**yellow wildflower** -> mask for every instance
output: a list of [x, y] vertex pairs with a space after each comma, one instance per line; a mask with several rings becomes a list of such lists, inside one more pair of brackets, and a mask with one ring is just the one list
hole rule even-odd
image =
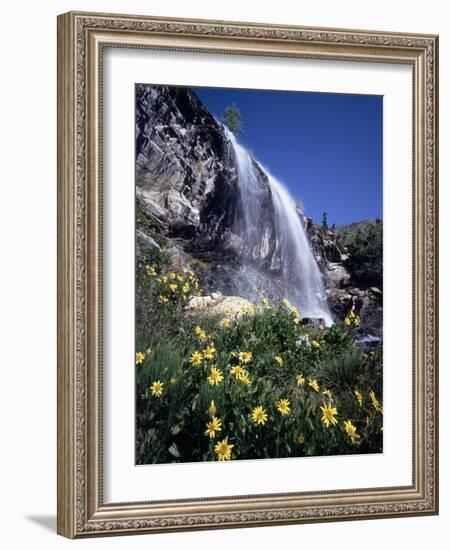
[[222, 425], [221, 420], [214, 416], [212, 416], [211, 421], [207, 422], [206, 427], [205, 435], [209, 435], [211, 439], [215, 437], [216, 433], [216, 432], [220, 432], [222, 429]]
[[230, 370], [230, 373], [235, 376], [236, 379], [241, 379], [244, 374], [245, 374], [246, 370], [240, 365], [235, 365], [237, 366], [233, 366]]
[[252, 352], [240, 352], [239, 355], [239, 359], [242, 363], [246, 364], [250, 362], [252, 360], [253, 356]]
[[301, 373], [296, 375], [296, 381], [298, 386], [302, 386], [305, 382], [305, 378], [304, 377]]
[[269, 300], [266, 298], [265, 297], [262, 301], [263, 306], [264, 305], [268, 305], [269, 304]]
[[378, 411], [382, 413], [383, 413], [383, 408], [381, 404], [377, 399], [373, 390], [370, 391], [370, 396], [372, 403], [373, 407]]
[[316, 379], [309, 379], [308, 382], [309, 387], [311, 387], [314, 391], [319, 392], [320, 388], [320, 387]]
[[294, 306], [292, 306], [291, 309], [291, 313], [292, 313], [297, 317], [301, 316], [300, 315], [297, 308]]
[[207, 337], [206, 338], [206, 333], [198, 324], [195, 328], [195, 333], [198, 337], [201, 342], [205, 341]]
[[361, 392], [355, 388], [354, 393], [358, 402], [359, 406], [362, 406], [363, 402], [363, 396]]
[[349, 317], [345, 317], [344, 322], [344, 323], [346, 326], [350, 326], [351, 325], [351, 321]]
[[177, 277], [177, 278], [179, 282], [183, 282], [184, 281], [184, 277], [182, 275], [178, 274]]
[[157, 276], [157, 273], [153, 266], [147, 266], [147, 273], [148, 275], [153, 277]]
[[262, 406], [258, 406], [253, 409], [252, 414], [252, 419], [254, 423], [259, 425], [259, 424], [263, 425], [267, 422], [268, 416], [266, 411]]
[[228, 437], [226, 437], [226, 438], [219, 442], [215, 445], [214, 449], [217, 455], [217, 457], [219, 461], [230, 460], [231, 458], [231, 452], [234, 446], [234, 444], [232, 444], [228, 443]]
[[297, 443], [301, 445], [302, 444], [303, 444], [305, 440], [305, 436], [303, 434], [299, 435], [296, 439]]
[[207, 378], [208, 381], [210, 385], [214, 385], [218, 386], [220, 382], [224, 379], [222, 372], [221, 370], [214, 367], [211, 370], [210, 374]]
[[174, 292], [178, 289], [178, 285], [175, 283], [173, 283], [169, 285], [170, 290], [173, 292]]
[[277, 403], [277, 410], [284, 416], [289, 415], [290, 413], [290, 403], [288, 399], [280, 399]]
[[287, 299], [283, 299], [282, 302], [283, 305], [288, 306], [289, 303]]
[[190, 288], [189, 284], [187, 283], [185, 283], [182, 288], [182, 292], [185, 294], [187, 294], [189, 292]]
[[162, 303], [166, 303], [170, 301], [169, 300], [167, 297], [160, 295], [159, 297], [159, 301]]
[[192, 365], [196, 366], [200, 365], [203, 359], [203, 356], [201, 352], [196, 351], [192, 353], [190, 361]]
[[135, 356], [136, 365], [141, 364], [142, 364], [145, 358], [145, 354], [142, 352], [136, 352], [136, 358]]
[[211, 360], [213, 359], [216, 352], [216, 350], [213, 344], [209, 345], [204, 349], [203, 354], [206, 359]]
[[224, 328], [228, 328], [230, 324], [230, 319], [224, 319], [222, 322], [223, 329]]
[[174, 273], [170, 273], [169, 277], [172, 281], [173, 280], [176, 278], [176, 274]]
[[162, 282], [165, 283], [166, 283], [168, 279], [167, 280], [167, 276], [163, 276], [161, 279]]
[[331, 424], [336, 425], [338, 421], [335, 417], [338, 413], [336, 408], [332, 406], [331, 402], [327, 405], [325, 404], [320, 406], [320, 408], [323, 414], [322, 415], [321, 420], [325, 425], [328, 428], [331, 422]]
[[239, 381], [243, 384], [246, 385], [250, 385], [251, 383], [251, 379], [250, 381], [249, 375], [247, 371], [246, 371], [239, 377]]
[[298, 325], [300, 323], [301, 319], [300, 317], [296, 317], [293, 319], [293, 323], [296, 325]]
[[163, 391], [163, 388], [164, 384], [158, 380], [153, 382], [150, 388], [152, 395], [158, 397], [158, 398], [162, 395]]
[[208, 409], [208, 414], [212, 417], [216, 414], [217, 410], [214, 400], [212, 400]]
[[314, 340], [313, 339], [311, 343], [312, 347], [317, 348], [321, 347], [320, 346], [320, 343], [318, 341]]
[[284, 362], [282, 357], [280, 356], [275, 356], [274, 358], [277, 363], [281, 366], [282, 366]]
[[328, 400], [332, 400], [332, 394], [331, 390], [327, 389], [326, 389], [322, 391], [323, 395], [324, 395], [330, 399]]
[[344, 428], [347, 434], [350, 438], [352, 442], [352, 443], [356, 443], [359, 438], [360, 440], [360, 436], [361, 435], [357, 434], [356, 428], [349, 419], [348, 421], [344, 421]]

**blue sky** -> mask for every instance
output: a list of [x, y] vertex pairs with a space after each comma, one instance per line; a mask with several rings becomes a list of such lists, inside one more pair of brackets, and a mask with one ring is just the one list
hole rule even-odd
[[274, 176], [286, 186], [294, 197], [304, 204], [305, 214], [320, 222], [324, 211], [328, 214], [329, 225], [335, 224], [339, 225], [370, 218], [382, 218], [382, 96], [228, 89], [218, 88], [193, 88], [198, 97], [217, 118], [221, 118], [226, 106], [234, 102], [240, 110], [245, 129], [238, 138]]

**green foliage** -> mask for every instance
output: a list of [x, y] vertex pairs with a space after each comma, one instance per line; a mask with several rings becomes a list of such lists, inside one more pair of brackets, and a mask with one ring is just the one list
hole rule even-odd
[[328, 230], [328, 225], [327, 212], [323, 212], [322, 221], [322, 229], [327, 230]]
[[[150, 349], [142, 365], [137, 365], [137, 463], [148, 463], [217, 460], [213, 444], [227, 436], [233, 445], [232, 458], [259, 458], [339, 454], [382, 451], [382, 415], [372, 407], [368, 392], [374, 388], [380, 397], [381, 369], [374, 369], [380, 358], [369, 361], [352, 344], [352, 329], [335, 325], [330, 331], [304, 327], [295, 322], [296, 316], [285, 305], [261, 306], [224, 326], [217, 320], [192, 316], [182, 316], [167, 304], [159, 304], [174, 321], [146, 338], [139, 336], [136, 350]], [[205, 434], [207, 422], [211, 420], [208, 412], [212, 399], [223, 428], [212, 440]], [[331, 403], [329, 397], [322, 392], [327, 389], [332, 392], [332, 404], [337, 410], [337, 425], [324, 426], [321, 407]], [[193, 365], [190, 359], [195, 350], [203, 354], [207, 346], [214, 346], [215, 352], [210, 360], [203, 355], [200, 365]], [[251, 419], [254, 407], [263, 407], [269, 417], [264, 425], [258, 425]], [[361, 439], [353, 443], [343, 427], [343, 422], [351, 419]], [[221, 371], [224, 378], [217, 386], [209, 384], [208, 377], [213, 367]], [[250, 384], [246, 384], [230, 370], [238, 366], [247, 371]], [[288, 415], [282, 416], [276, 407], [280, 399], [288, 399], [290, 410]], [[163, 393], [159, 398], [151, 394], [150, 387], [155, 380], [163, 383]], [[355, 388], [364, 393], [365, 404], [359, 406], [354, 393]], [[239, 354], [244, 351], [252, 355], [247, 364]], [[315, 378], [320, 390], [316, 392], [308, 383]], [[200, 325], [205, 334], [201, 338], [196, 334], [195, 327]], [[300, 386], [296, 380], [299, 374], [305, 380]], [[166, 332], [170, 326], [172, 331], [170, 337]]]
[[372, 286], [376, 286], [381, 289], [383, 281], [383, 233], [382, 222], [376, 222], [374, 223], [358, 224], [354, 226], [347, 226], [344, 230], [340, 230], [339, 237], [343, 245], [346, 246], [349, 252], [349, 257], [346, 262], [346, 266], [350, 273], [355, 284], [362, 287]]
[[[246, 459], [382, 452], [382, 405], [374, 406], [370, 392], [381, 401], [382, 389], [381, 353], [360, 351], [353, 343], [359, 319], [354, 313], [348, 325], [337, 323], [330, 328], [302, 325], [299, 312], [285, 303], [267, 301], [252, 309], [240, 312], [239, 319], [229, 316], [224, 323], [216, 317], [184, 311], [189, 297], [202, 292], [194, 273], [185, 270], [171, 271], [165, 256], [163, 238], [152, 225], [143, 227], [163, 247], [150, 263], [139, 261], [136, 267], [136, 460], [137, 464], [218, 460], [215, 445], [227, 437], [232, 446], [231, 459]], [[213, 401], [215, 417], [221, 421], [221, 427], [211, 439], [205, 432], [211, 419]], [[323, 422], [324, 407], [336, 408], [335, 422], [328, 426]], [[262, 424], [257, 424], [252, 416], [256, 407], [262, 407], [268, 419]], [[212, 368], [219, 370], [223, 378], [215, 385], [210, 384]], [[345, 421], [351, 421], [358, 435], [353, 441], [346, 429]], [[288, 400], [288, 414], [282, 415], [278, 407], [281, 399]], [[195, 352], [201, 354], [199, 361], [191, 359]], [[143, 212], [136, 214], [145, 222]]]
[[227, 106], [223, 114], [222, 120], [231, 132], [237, 136], [243, 132], [244, 128], [240, 112], [237, 106], [234, 103], [228, 106]]

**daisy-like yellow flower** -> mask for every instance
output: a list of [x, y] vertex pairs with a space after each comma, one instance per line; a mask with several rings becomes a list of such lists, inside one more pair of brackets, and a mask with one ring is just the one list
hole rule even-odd
[[170, 290], [173, 292], [174, 292], [178, 289], [178, 285], [175, 283], [173, 283], [169, 285]]
[[142, 364], [145, 358], [145, 354], [142, 352], [136, 352], [136, 358], [135, 356], [136, 365]]
[[239, 355], [239, 359], [242, 363], [246, 364], [250, 362], [252, 360], [253, 356], [252, 352], [240, 352]]
[[182, 288], [182, 292], [185, 294], [187, 294], [189, 292], [190, 288], [189, 284], [187, 283], [185, 283]]
[[148, 275], [153, 277], [157, 276], [157, 273], [153, 266], [147, 266], [147, 273]]
[[372, 402], [373, 407], [378, 411], [382, 413], [383, 413], [383, 408], [381, 404], [377, 399], [373, 390], [371, 390], [369, 394]]
[[321, 347], [320, 346], [320, 343], [318, 341], [314, 340], [313, 339], [311, 343], [312, 347], [317, 348]]
[[167, 276], [163, 276], [161, 279], [162, 283], [166, 283], [168, 280]]
[[283, 299], [282, 302], [283, 305], [288, 306], [289, 303], [287, 299]]
[[207, 411], [210, 416], [212, 417], [216, 414], [217, 410], [214, 400], [211, 400], [210, 406], [209, 407]]
[[234, 444], [228, 443], [228, 437], [226, 437], [226, 438], [221, 441], [220, 441], [215, 445], [214, 449], [217, 455], [218, 460], [221, 461], [230, 460], [231, 458], [231, 452], [234, 447]]
[[263, 298], [262, 303], [263, 305], [267, 305], [269, 304], [269, 300], [267, 298]]
[[258, 406], [253, 409], [252, 414], [252, 419], [255, 424], [259, 425], [259, 424], [263, 425], [267, 422], [268, 416], [266, 411], [262, 406]]
[[362, 406], [363, 402], [363, 396], [361, 392], [359, 390], [355, 389], [354, 392], [356, 398], [358, 402], [359, 406]]
[[163, 388], [164, 384], [158, 380], [156, 381], [154, 381], [150, 387], [150, 388], [152, 395], [157, 397], [160, 398], [163, 392]]
[[350, 438], [352, 442], [352, 443], [356, 443], [360, 438], [360, 434], [357, 434], [356, 428], [349, 419], [348, 421], [344, 421], [344, 428], [347, 434]]
[[314, 391], [319, 392], [320, 388], [320, 387], [316, 379], [309, 379], [308, 382], [308, 386], [312, 388]]
[[160, 303], [165, 303], [169, 302], [169, 299], [167, 297], [160, 295], [159, 298]]
[[351, 321], [349, 317], [345, 317], [344, 322], [344, 323], [346, 326], [350, 326], [352, 322]]
[[224, 328], [228, 328], [230, 324], [230, 319], [224, 319], [222, 322], [223, 329]]
[[291, 309], [291, 313], [292, 313], [297, 317], [301, 316], [300, 315], [298, 309], [294, 306], [292, 306]]
[[176, 274], [174, 273], [170, 273], [169, 277], [172, 281], [173, 280], [176, 278]]
[[192, 353], [190, 360], [191, 364], [195, 366], [199, 366], [201, 363], [203, 359], [203, 356], [201, 352], [196, 351]]
[[206, 423], [206, 428], [205, 435], [208, 435], [212, 440], [215, 436], [217, 431], [219, 433], [222, 429], [222, 425], [221, 420], [214, 416], [212, 416], [211, 421]]
[[305, 380], [304, 376], [300, 373], [296, 375], [296, 382], [298, 386], [302, 386], [305, 382]]
[[178, 281], [183, 282], [184, 280], [184, 276], [180, 274], [178, 274], [177, 277]]
[[288, 399], [280, 399], [277, 403], [277, 410], [284, 416], [289, 415], [290, 413], [290, 403]]
[[220, 382], [222, 382], [224, 378], [221, 370], [216, 368], [217, 367], [213, 367], [211, 370], [210, 374], [207, 378], [208, 381], [210, 385], [214, 385], [218, 386]]
[[235, 376], [236, 379], [241, 379], [244, 374], [246, 373], [246, 369], [245, 369], [240, 365], [235, 365], [237, 366], [233, 366], [230, 370], [230, 373]]
[[203, 342], [207, 339], [206, 332], [198, 325], [196, 325], [195, 330], [194, 328], [195, 333], [201, 342]]
[[281, 366], [284, 364], [283, 358], [280, 356], [275, 356], [274, 358], [277, 363]]
[[206, 347], [203, 352], [203, 357], [204, 355], [205, 359], [211, 360], [213, 359], [216, 352], [216, 350], [213, 344], [211, 344]]
[[293, 323], [296, 325], [297, 325], [301, 322], [301, 318], [300, 317], [296, 317], [293, 319]]
[[247, 371], [246, 371], [240, 376], [239, 380], [242, 384], [246, 385], [246, 386], [251, 384], [251, 379], [250, 381], [249, 375]]
[[327, 389], [326, 389], [321, 393], [327, 397], [328, 397], [329, 400], [332, 401], [332, 394], [331, 390]]
[[338, 422], [336, 418], [334, 418], [338, 415], [336, 407], [332, 407], [331, 401], [330, 403], [319, 406], [323, 414], [322, 415], [321, 420], [325, 425], [328, 428], [331, 424], [336, 425]]

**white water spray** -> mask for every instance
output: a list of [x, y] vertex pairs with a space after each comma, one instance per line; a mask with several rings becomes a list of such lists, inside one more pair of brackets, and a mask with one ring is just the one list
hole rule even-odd
[[[278, 265], [270, 271], [278, 271], [281, 284], [280, 292], [294, 305], [298, 308], [303, 317], [322, 318], [328, 327], [334, 322], [327, 303], [322, 276], [310, 246], [301, 217], [298, 212], [294, 201], [285, 187], [260, 164], [256, 161], [244, 147], [238, 143], [234, 135], [224, 126], [225, 132], [233, 148], [239, 184], [240, 202], [242, 218], [238, 220], [239, 230], [249, 256], [252, 257], [252, 251], [259, 250], [260, 255], [268, 254], [269, 239], [263, 228], [270, 225], [274, 234], [270, 240], [276, 243], [272, 256], [272, 262], [275, 257]], [[271, 223], [268, 225], [261, 208], [263, 200], [267, 197], [267, 188], [262, 186], [261, 172], [267, 177], [271, 196]]]

